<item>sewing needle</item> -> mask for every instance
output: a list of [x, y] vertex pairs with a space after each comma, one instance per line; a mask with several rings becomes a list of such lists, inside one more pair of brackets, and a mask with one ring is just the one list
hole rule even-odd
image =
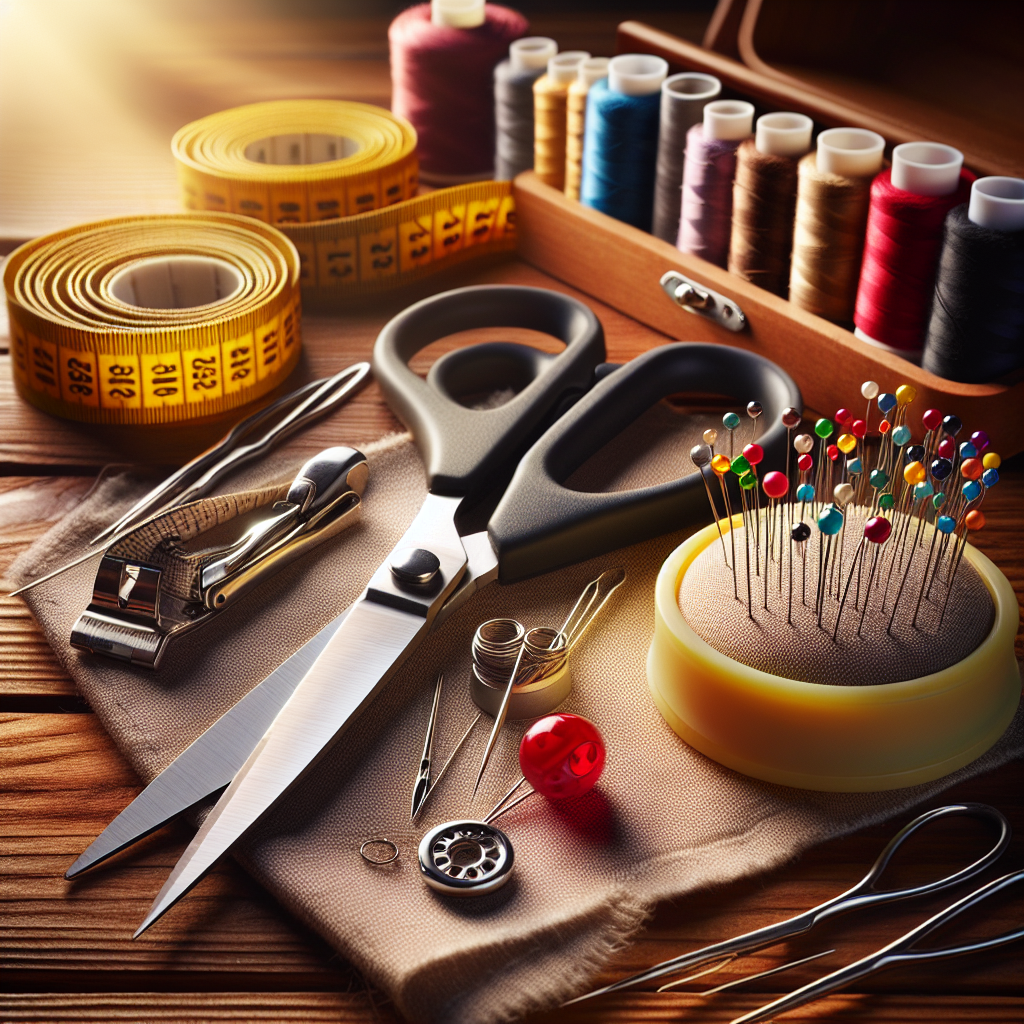
[[430, 771], [433, 743], [440, 699], [444, 678], [443, 672], [440, 672], [437, 678], [431, 711], [428, 722], [418, 774], [412, 797], [410, 822], [415, 819], [431, 788]]

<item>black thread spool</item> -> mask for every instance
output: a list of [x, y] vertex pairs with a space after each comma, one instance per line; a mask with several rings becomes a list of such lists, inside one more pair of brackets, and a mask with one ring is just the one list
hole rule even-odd
[[947, 214], [929, 325], [922, 360], [923, 368], [942, 377], [962, 382], [988, 382], [1024, 365], [1024, 180], [1005, 177], [987, 177], [973, 182], [970, 204], [957, 206]]

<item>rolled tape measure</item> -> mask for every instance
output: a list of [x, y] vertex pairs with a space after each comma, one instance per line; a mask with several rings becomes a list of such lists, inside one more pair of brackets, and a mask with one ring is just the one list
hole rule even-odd
[[404, 285], [466, 259], [515, 248], [514, 205], [509, 182], [481, 182], [444, 189], [419, 197], [415, 131], [405, 119], [367, 103], [327, 100], [288, 100], [248, 105], [214, 114], [184, 126], [172, 140], [184, 205], [191, 210], [223, 211], [249, 216], [281, 228], [300, 253], [302, 288], [312, 297], [355, 298]]
[[82, 225], [28, 242], [11, 254], [3, 275], [11, 323], [13, 375], [20, 395], [43, 411], [72, 419], [111, 424], [161, 424], [204, 418], [238, 407], [271, 391], [292, 371], [300, 352], [299, 256], [291, 242], [273, 227], [227, 214], [186, 214], [124, 218]]

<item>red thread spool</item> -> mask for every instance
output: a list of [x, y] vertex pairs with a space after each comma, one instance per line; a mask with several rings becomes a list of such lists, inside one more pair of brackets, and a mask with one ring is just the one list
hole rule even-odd
[[519, 754], [520, 766], [525, 778], [535, 790], [550, 799], [564, 799], [581, 795], [593, 787], [603, 771], [606, 755], [604, 741], [598, 729], [588, 719], [569, 713], [555, 713], [539, 720], [527, 731], [521, 742]]
[[406, 117], [417, 130], [421, 178], [440, 185], [493, 175], [495, 141], [493, 68], [507, 56], [510, 43], [526, 35], [530, 24], [520, 13], [500, 5], [486, 4], [483, 24], [470, 29], [432, 24], [429, 2], [406, 9], [393, 20], [388, 31], [392, 82], [392, 111]]
[[974, 173], [962, 168], [956, 189], [948, 195], [920, 195], [895, 187], [892, 182], [892, 170], [886, 169], [873, 180], [863, 259], [854, 317], [857, 328], [872, 340], [903, 352], [918, 352], [922, 346], [931, 309], [935, 276], [942, 245], [944, 219], [949, 210], [969, 200]]

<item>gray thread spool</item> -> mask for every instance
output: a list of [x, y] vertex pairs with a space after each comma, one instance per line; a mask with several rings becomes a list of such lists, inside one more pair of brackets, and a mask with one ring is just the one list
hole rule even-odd
[[496, 142], [495, 180], [509, 180], [522, 171], [533, 168], [534, 157], [534, 107], [533, 82], [546, 72], [547, 61], [557, 54], [557, 45], [554, 40], [544, 37], [530, 37], [514, 41], [510, 46], [509, 58], [496, 66], [494, 73]]
[[538, 627], [526, 632], [521, 624], [512, 619], [495, 619], [482, 623], [477, 629], [472, 645], [471, 695], [478, 706], [493, 717], [497, 712], [521, 647], [525, 646], [508, 710], [508, 717], [513, 720], [536, 717], [548, 713], [565, 700], [571, 688], [566, 637], [552, 627]]
[[721, 82], [713, 76], [700, 73], [681, 73], [666, 78], [661, 88], [659, 139], [656, 170], [652, 234], [675, 245], [679, 231], [684, 152], [687, 132], [692, 125], [702, 121], [704, 105], [721, 94]]

